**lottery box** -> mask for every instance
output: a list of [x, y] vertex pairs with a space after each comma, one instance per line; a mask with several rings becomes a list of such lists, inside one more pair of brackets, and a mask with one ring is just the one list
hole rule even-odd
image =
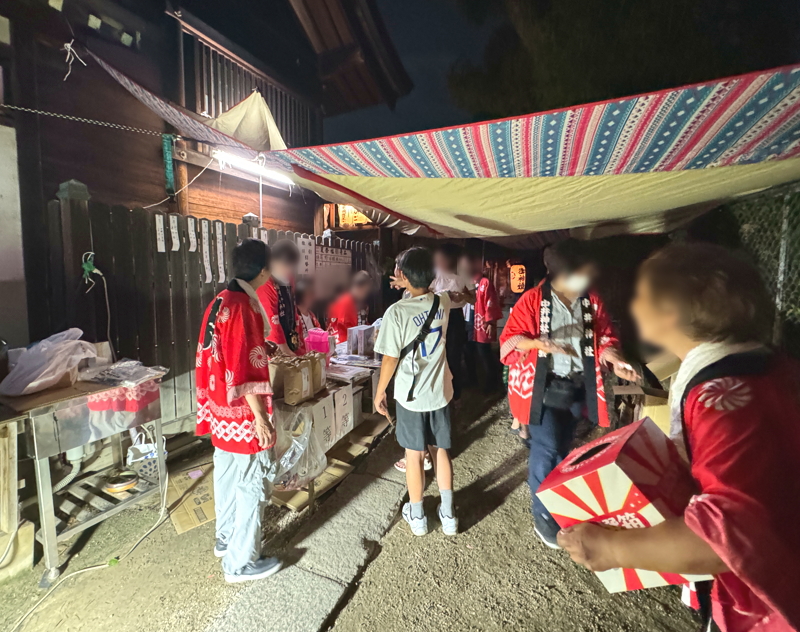
[[[651, 419], [646, 418], [591, 442], [572, 452], [544, 481], [537, 492], [538, 497], [562, 528], [585, 522], [594, 522], [618, 528], [643, 528], [653, 526], [671, 517], [681, 516], [695, 490], [688, 467], [682, 460], [675, 446]], [[609, 592], [618, 592], [705, 580], [708, 576], [670, 574], [634, 569], [613, 569], [596, 574]]]

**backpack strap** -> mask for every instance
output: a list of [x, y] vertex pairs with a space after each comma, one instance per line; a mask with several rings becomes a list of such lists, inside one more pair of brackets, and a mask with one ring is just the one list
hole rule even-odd
[[437, 294], [433, 294], [433, 303], [425, 321], [417, 335], [412, 342], [407, 345], [401, 350], [398, 365], [403, 362], [406, 356], [411, 354], [412, 358], [412, 383], [408, 394], [407, 401], [415, 401], [414, 392], [416, 384], [416, 372], [413, 372], [413, 359], [419, 346], [427, 337], [430, 333], [432, 324], [440, 305], [440, 298]]

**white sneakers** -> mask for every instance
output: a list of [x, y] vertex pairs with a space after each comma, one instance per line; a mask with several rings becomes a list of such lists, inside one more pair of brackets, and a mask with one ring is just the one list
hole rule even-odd
[[[402, 510], [402, 517], [407, 522], [411, 529], [412, 534], [416, 536], [425, 536], [428, 532], [428, 527], [427, 516], [424, 515], [418, 518], [411, 515], [411, 507], [410, 503], [405, 503]], [[441, 524], [443, 533], [448, 536], [453, 536], [458, 534], [458, 519], [454, 517], [443, 516], [440, 505], [438, 509], [438, 514]]]
[[458, 519], [454, 517], [443, 516], [441, 504], [438, 509], [438, 514], [443, 533], [448, 536], [454, 536], [458, 534]]
[[428, 532], [427, 518], [423, 513], [423, 516], [418, 518], [412, 517], [411, 512], [411, 503], [405, 503], [402, 510], [402, 516], [409, 525], [414, 536], [425, 536]]

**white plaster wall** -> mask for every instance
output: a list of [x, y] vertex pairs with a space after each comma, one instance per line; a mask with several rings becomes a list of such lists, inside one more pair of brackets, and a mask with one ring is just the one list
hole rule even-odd
[[29, 343], [25, 280], [24, 276], [18, 167], [15, 128], [0, 125], [0, 336], [8, 341], [12, 347], [25, 345]]

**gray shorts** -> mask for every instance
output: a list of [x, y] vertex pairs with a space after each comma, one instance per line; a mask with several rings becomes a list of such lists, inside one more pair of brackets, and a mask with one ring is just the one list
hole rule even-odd
[[451, 449], [450, 424], [450, 411], [447, 405], [437, 410], [421, 412], [407, 410], [397, 403], [396, 408], [397, 423], [396, 432], [398, 443], [405, 449], [417, 451], [425, 451], [429, 445], [445, 449]]

